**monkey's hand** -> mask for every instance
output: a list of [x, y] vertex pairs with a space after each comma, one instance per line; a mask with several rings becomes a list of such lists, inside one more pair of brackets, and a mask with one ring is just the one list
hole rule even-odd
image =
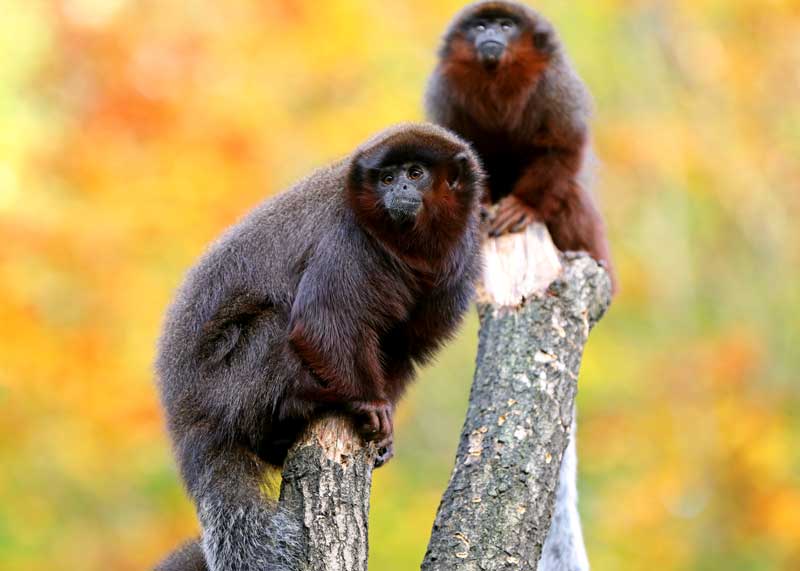
[[357, 401], [349, 403], [348, 408], [355, 418], [356, 427], [363, 438], [368, 442], [375, 442], [378, 452], [375, 463], [375, 467], [379, 467], [386, 463], [393, 455], [393, 405], [384, 399], [377, 401]]
[[536, 210], [532, 207], [512, 194], [510, 194], [502, 199], [498, 204], [494, 213], [488, 223], [488, 232], [490, 237], [497, 237], [507, 233], [519, 232], [525, 229], [527, 226], [541, 218]]

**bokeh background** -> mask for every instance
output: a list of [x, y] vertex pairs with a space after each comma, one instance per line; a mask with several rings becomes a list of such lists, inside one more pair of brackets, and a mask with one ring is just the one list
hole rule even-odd
[[[6, 570], [143, 570], [198, 527], [171, 460], [151, 368], [161, 315], [183, 273], [210, 240], [252, 206], [320, 165], [343, 155], [373, 132], [396, 121], [421, 118], [421, 94], [442, 29], [461, 4], [457, 1], [75, 0], [0, 0], [0, 567]], [[580, 379], [579, 416], [580, 492], [586, 539], [594, 570], [800, 570], [800, 384], [800, 40], [800, 3], [790, 0], [543, 0], [536, 5], [555, 22], [596, 99], [595, 134], [601, 165], [597, 182], [623, 290], [591, 338]], [[421, 560], [439, 497], [447, 481], [465, 407], [476, 347], [476, 321], [473, 315], [457, 339], [423, 375], [400, 410], [397, 459], [375, 475], [371, 522], [371, 568], [386, 571], [414, 570]]]

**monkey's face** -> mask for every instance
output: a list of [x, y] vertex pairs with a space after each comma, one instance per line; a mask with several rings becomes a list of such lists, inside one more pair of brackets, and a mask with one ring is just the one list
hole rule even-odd
[[434, 177], [428, 168], [419, 162], [407, 162], [399, 165], [387, 165], [380, 168], [378, 174], [377, 191], [389, 216], [396, 222], [405, 222], [414, 220], [423, 205], [423, 198], [426, 193], [431, 191], [434, 185]]
[[478, 61], [487, 69], [494, 69], [499, 65], [503, 56], [511, 44], [518, 39], [522, 30], [519, 22], [516, 17], [509, 14], [488, 12], [479, 14], [465, 22], [462, 28], [463, 35], [474, 47]]
[[545, 68], [558, 47], [558, 41], [551, 25], [543, 17], [512, 2], [487, 2], [477, 8], [459, 16], [445, 37], [445, 47], [440, 54], [448, 68], [448, 73], [463, 73], [466, 68], [473, 70], [478, 68], [493, 75], [505, 68], [512, 73], [511, 80], [521, 76], [536, 77]]
[[346, 198], [356, 217], [357, 223], [384, 244], [408, 253], [413, 250], [417, 255], [446, 247], [464, 233], [477, 218], [478, 198], [483, 189], [483, 175], [477, 158], [466, 143], [447, 130], [431, 124], [402, 124], [376, 137], [356, 152], [351, 160], [345, 188]]

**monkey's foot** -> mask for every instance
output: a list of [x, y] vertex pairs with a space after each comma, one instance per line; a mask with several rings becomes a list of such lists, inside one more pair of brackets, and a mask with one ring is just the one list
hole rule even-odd
[[537, 211], [533, 208], [512, 194], [505, 197], [499, 202], [495, 212], [488, 224], [488, 234], [492, 237], [497, 237], [507, 233], [519, 232], [523, 230], [532, 223], [540, 219]]
[[379, 455], [376, 461], [376, 467], [384, 464], [393, 454], [393, 406], [387, 401], [381, 400], [379, 401], [357, 401], [349, 404], [349, 410], [355, 417], [356, 428], [364, 439], [368, 442], [374, 442], [378, 450]]

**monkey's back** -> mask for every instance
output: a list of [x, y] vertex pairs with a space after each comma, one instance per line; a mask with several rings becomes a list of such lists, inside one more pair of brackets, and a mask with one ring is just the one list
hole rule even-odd
[[347, 162], [341, 161], [315, 172], [286, 191], [261, 203], [213, 242], [187, 274], [168, 311], [159, 343], [156, 367], [163, 405], [166, 409], [171, 433], [177, 443], [197, 422], [209, 422], [236, 434], [256, 435], [264, 431], [264, 420], [287, 385], [303, 373], [300, 362], [288, 346], [286, 329], [299, 278], [305, 263], [330, 228], [350, 224], [344, 194]]

